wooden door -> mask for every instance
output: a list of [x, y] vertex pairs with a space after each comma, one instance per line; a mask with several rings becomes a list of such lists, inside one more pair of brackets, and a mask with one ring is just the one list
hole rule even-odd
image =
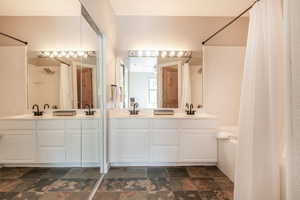
[[162, 79], [163, 84], [162, 88], [163, 90], [163, 108], [178, 108], [178, 69], [179, 68], [171, 66], [173, 67], [163, 67], [163, 76], [162, 74], [163, 80]]
[[93, 109], [93, 91], [92, 68], [85, 68], [81, 69], [77, 69], [77, 86], [78, 104], [78, 108], [80, 109], [84, 108], [86, 104], [90, 105]]

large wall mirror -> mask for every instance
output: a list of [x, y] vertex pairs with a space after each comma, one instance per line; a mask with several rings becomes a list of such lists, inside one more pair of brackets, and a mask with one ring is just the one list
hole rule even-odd
[[[129, 108], [131, 100], [137, 102], [141, 108], [165, 108], [176, 109], [185, 107], [186, 104], [194, 104], [194, 106], [202, 105], [202, 95], [203, 73], [201, 63], [192, 58], [191, 51], [188, 56], [183, 56], [177, 57], [177, 53], [174, 52], [175, 55], [169, 56], [160, 56], [160, 52], [157, 56], [129, 56], [127, 60], [126, 64], [121, 65], [120, 73], [121, 75], [121, 87], [124, 88], [124, 106]], [[167, 55], [170, 54], [166, 52]]]
[[[27, 85], [19, 85], [19, 87], [27, 87], [27, 106], [29, 111], [35, 103], [42, 107], [47, 104], [53, 109], [83, 109], [87, 105], [93, 108], [99, 108], [98, 90], [99, 68], [101, 52], [100, 51], [102, 41], [100, 32], [95, 25], [91, 22], [91, 18], [78, 0], [72, 0], [66, 9], [70, 12], [62, 12], [52, 9], [45, 11], [43, 16], [37, 15], [33, 13], [23, 16], [0, 16], [1, 31], [10, 35], [28, 42], [28, 46], [24, 47], [27, 54], [27, 77], [26, 79]], [[0, 42], [1, 46], [22, 46], [23, 44], [6, 37], [0, 37]]]
[[85, 17], [81, 16], [68, 16], [32, 17], [30, 20], [38, 26], [46, 25], [47, 31], [43, 32], [41, 38], [44, 43], [45, 48], [31, 48], [28, 52], [28, 103], [31, 108], [35, 103], [41, 106], [48, 104], [53, 109], [83, 109], [87, 105], [93, 108], [98, 108], [97, 89], [98, 68], [97, 68], [100, 44], [98, 35], [89, 24]]

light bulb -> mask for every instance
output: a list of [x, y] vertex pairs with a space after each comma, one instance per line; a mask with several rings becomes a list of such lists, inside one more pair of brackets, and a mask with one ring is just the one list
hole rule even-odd
[[167, 52], [165, 51], [164, 50], [161, 54], [161, 58], [162, 56], [163, 58], [167, 56]]
[[53, 57], [54, 57], [58, 56], [58, 52], [55, 51], [52, 53]]
[[177, 57], [181, 57], [185, 54], [184, 53], [183, 51], [179, 51], [177, 54]]
[[143, 51], [139, 50], [141, 51], [138, 51], [138, 56], [142, 57], [143, 55]]
[[172, 57], [174, 57], [176, 53], [174, 52], [176, 51], [171, 51], [170, 53], [169, 51], [169, 56]]
[[79, 51], [78, 53], [77, 51], [78, 56], [84, 56], [84, 52], [83, 51]]

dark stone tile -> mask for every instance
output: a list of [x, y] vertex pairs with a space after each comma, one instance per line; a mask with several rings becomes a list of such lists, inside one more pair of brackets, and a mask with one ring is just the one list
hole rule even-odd
[[204, 167], [206, 171], [210, 177], [227, 177], [215, 166], [206, 166]]
[[58, 179], [39, 179], [39, 180], [30, 186], [27, 190], [29, 192], [47, 192], [52, 183], [53, 183]]
[[0, 179], [0, 192], [22, 192], [26, 190], [32, 186], [33, 184], [37, 182], [37, 180], [35, 179]]
[[222, 192], [223, 199], [221, 200], [225, 199], [223, 200], [233, 200], [234, 199], [234, 195], [233, 191], [222, 191]]
[[172, 177], [170, 178], [172, 179], [170, 179], [172, 191], [196, 191], [198, 190], [197, 186], [196, 186], [191, 178]]
[[200, 200], [200, 198], [198, 192], [194, 191], [176, 191], [175, 193], [174, 191], [175, 197], [175, 199], [178, 200]]
[[99, 189], [99, 192], [120, 192], [139, 191], [147, 191], [149, 192], [158, 190], [158, 187], [156, 183], [149, 179], [143, 178], [132, 178], [128, 179], [104, 179], [104, 180]]
[[10, 178], [14, 179], [19, 178], [22, 176], [30, 170], [32, 169], [30, 168], [8, 168], [4, 167], [6, 168], [0, 168], [0, 179], [6, 179]]
[[234, 185], [229, 178], [225, 177], [216, 177], [218, 178], [214, 178], [214, 180], [221, 189], [223, 191], [233, 192], [234, 188]]
[[94, 198], [94, 200], [119, 200], [120, 198], [120, 194], [122, 193], [116, 192], [97, 192]]
[[38, 200], [87, 200], [89, 197], [90, 193], [88, 192], [47, 192]]
[[143, 167], [125, 167], [121, 168], [111, 168], [107, 174], [106, 174], [105, 178], [147, 178], [147, 169]]
[[60, 178], [64, 176], [70, 169], [71, 168], [51, 168], [47, 170], [46, 169], [45, 173], [42, 174], [40, 178], [42, 179], [53, 178]]
[[213, 191], [200, 191], [199, 194], [201, 200], [219, 200], [218, 195], [217, 197], [217, 192]]
[[216, 191], [220, 190], [220, 188], [218, 184], [213, 180], [215, 179], [209, 178], [194, 178], [192, 179], [194, 184], [195, 184], [199, 191]]
[[188, 167], [186, 168], [188, 173], [190, 177], [197, 178], [201, 178], [210, 177], [208, 172], [207, 171], [205, 167]]
[[155, 167], [151, 167], [147, 169], [147, 174], [149, 178], [162, 178], [167, 177], [168, 173], [167, 174], [167, 169], [165, 168]]
[[148, 200], [174, 200], [175, 198], [175, 196], [173, 192], [169, 191], [167, 192], [160, 192], [148, 193]]
[[123, 192], [120, 194], [120, 198], [118, 199], [123, 200], [145, 200], [149, 199], [147, 197], [147, 192], [139, 192], [133, 191], [131, 192]]
[[14, 197], [19, 193], [13, 192], [0, 192], [0, 199], [3, 200], [9, 200], [14, 199]]
[[14, 198], [14, 200], [37, 200], [41, 199], [41, 198], [44, 194], [45, 193], [31, 192], [25, 192], [17, 194]]
[[98, 189], [98, 192], [122, 192], [123, 190], [124, 185], [125, 183], [124, 179], [104, 179], [101, 185]]
[[21, 177], [22, 178], [38, 179], [42, 177], [42, 176], [46, 176], [49, 172], [50, 169], [48, 168], [33, 168], [30, 170]]
[[62, 177], [65, 179], [72, 179], [76, 178], [83, 179], [99, 179], [101, 177], [100, 170], [99, 168], [72, 168]]
[[189, 177], [189, 176], [185, 167], [169, 167], [171, 168], [167, 168], [168, 174], [171, 177]]
[[161, 192], [166, 191], [172, 191], [171, 186], [170, 178], [152, 178], [150, 179], [153, 184], [155, 184], [156, 187], [151, 190], [152, 191], [156, 191], [154, 192], [159, 191]]
[[58, 179], [49, 186], [47, 191], [52, 192], [79, 192], [88, 191], [92, 191], [93, 187], [96, 183], [97, 180], [95, 179]]

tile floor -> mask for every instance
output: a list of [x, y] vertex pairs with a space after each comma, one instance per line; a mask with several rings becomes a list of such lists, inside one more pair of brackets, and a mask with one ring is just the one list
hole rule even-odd
[[[146, 168], [142, 167], [130, 167], [126, 168], [111, 168], [97, 192], [94, 199], [97, 200], [195, 200], [233, 200], [233, 183], [221, 172], [215, 167], [150, 167]], [[38, 199], [45, 200], [87, 200], [95, 184], [100, 176], [97, 168], [0, 168], [0, 200], [34, 200]]]
[[0, 168], [0, 200], [34, 200], [38, 199], [45, 200], [87, 200], [93, 188], [100, 176], [98, 168]]
[[137, 168], [131, 167], [129, 168], [112, 168], [105, 177], [103, 182], [98, 190], [94, 199], [99, 200], [175, 200], [233, 200], [233, 183], [219, 170], [215, 167], [177, 167], [161, 168], [163, 167]]

